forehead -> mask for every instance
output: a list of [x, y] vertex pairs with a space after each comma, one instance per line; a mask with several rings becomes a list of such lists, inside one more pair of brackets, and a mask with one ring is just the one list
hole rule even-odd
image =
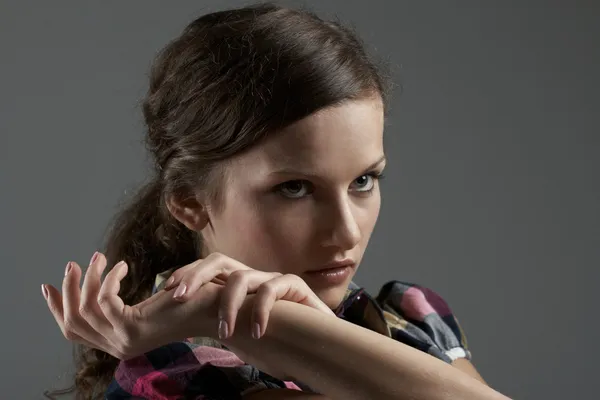
[[275, 169], [297, 169], [317, 174], [324, 173], [333, 173], [347, 171], [354, 174], [352, 166], [364, 168], [383, 156], [383, 128], [384, 122], [383, 107], [380, 99], [366, 99], [346, 102], [338, 106], [319, 111], [289, 126], [282, 131], [273, 135], [234, 162], [243, 171], [263, 172], [267, 173]]

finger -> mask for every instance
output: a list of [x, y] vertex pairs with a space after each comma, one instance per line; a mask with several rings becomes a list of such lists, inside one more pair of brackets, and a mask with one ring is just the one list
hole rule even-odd
[[[204, 259], [199, 259], [192, 263], [185, 266], [179, 268], [171, 274], [164, 286], [164, 290], [168, 291], [175, 288], [178, 288], [185, 276], [195, 269], [200, 266], [215, 265], [214, 263], [208, 264], [203, 264]], [[223, 274], [219, 271], [212, 280], [214, 283], [221, 284], [225, 284], [225, 279], [216, 277]], [[189, 292], [189, 288], [187, 291]]]
[[66, 264], [65, 275], [62, 286], [62, 299], [63, 321], [66, 331], [71, 331], [76, 334], [80, 334], [82, 332], [77, 332], [83, 329], [83, 320], [79, 314], [80, 292], [79, 284], [81, 276], [81, 270], [77, 263], [71, 261]]
[[60, 291], [50, 285], [43, 285], [47, 293], [47, 304], [61, 331], [67, 340], [79, 343], [89, 347], [98, 349], [106, 352], [110, 347], [105, 338], [99, 335], [95, 336], [93, 340], [90, 340], [66, 328], [64, 322], [63, 300]]
[[[305, 282], [298, 275], [286, 274], [272, 279], [261, 284], [256, 291], [251, 319], [253, 337], [257, 339], [263, 335], [267, 327], [270, 313], [274, 305], [277, 300], [286, 300], [309, 306], [330, 315], [335, 315], [331, 309], [319, 299]], [[253, 287], [249, 286], [249, 291], [252, 291]]]
[[177, 269], [173, 272], [165, 283], [164, 290], [167, 291], [177, 287], [181, 281], [182, 277], [188, 272], [196, 267], [203, 259], [199, 259], [187, 265], [181, 267]]
[[[181, 278], [176, 278], [172, 276], [168, 279], [167, 283], [163, 289], [165, 291], [170, 291], [173, 289], [178, 287], [181, 282]], [[209, 281], [211, 282], [220, 285], [224, 285], [226, 284], [226, 280], [227, 279], [223, 278], [216, 277]]]
[[75, 335], [73, 332], [68, 335], [64, 328], [64, 321], [63, 302], [62, 297], [60, 293], [57, 289], [50, 285], [42, 285], [42, 290], [46, 289], [45, 297], [46, 297], [48, 306], [60, 329], [64, 336], [69, 340], [71, 340], [69, 336]]
[[220, 339], [225, 339], [233, 335], [235, 328], [235, 324], [239, 310], [247, 294], [247, 280], [249, 272], [243, 271], [235, 271], [229, 277], [227, 283], [221, 294], [218, 312], [218, 319], [219, 323], [218, 328], [218, 335]]
[[115, 327], [123, 327], [123, 314], [125, 306], [123, 300], [119, 297], [120, 283], [127, 273], [127, 265], [123, 260], [115, 265], [113, 269], [107, 274], [104, 281], [101, 286], [98, 296], [98, 304], [109, 322]]
[[[271, 280], [262, 285], [273, 286], [275, 290], [277, 299], [286, 300], [305, 305], [331, 315], [335, 315], [331, 309], [317, 296], [303, 279], [294, 274], [286, 274]], [[257, 295], [260, 289], [261, 288], [257, 288]]]
[[290, 280], [285, 276], [281, 276], [261, 284], [257, 289], [251, 316], [251, 329], [252, 335], [255, 339], [259, 339], [263, 335], [267, 328], [269, 316], [274, 304], [278, 298], [286, 297], [290, 290]]
[[221, 295], [219, 310], [219, 325], [218, 330], [220, 339], [224, 339], [233, 335], [238, 312], [246, 298], [247, 294], [252, 292], [262, 283], [280, 275], [277, 273], [269, 273], [261, 271], [249, 269], [250, 270], [239, 270], [231, 273]]
[[208, 282], [215, 278], [216, 276], [221, 274], [221, 265], [213, 262], [207, 262], [204, 260], [199, 260], [198, 262], [182, 271], [175, 271], [179, 272], [169, 279], [173, 279], [171, 286], [176, 289], [173, 294], [173, 298], [178, 301], [184, 302], [200, 287], [206, 282]]
[[190, 268], [175, 276], [173, 285], [178, 284], [177, 288], [173, 296], [177, 301], [185, 301], [191, 296], [205, 283], [213, 281], [222, 284], [226, 282], [231, 273], [241, 270], [252, 270], [249, 267], [229, 257], [217, 253], [213, 253], [206, 258], [196, 263]]
[[225, 284], [226, 286], [227, 280], [225, 279], [223, 279], [216, 277], [211, 280], [212, 284], [213, 283], [224, 286]]
[[84, 278], [82, 287], [79, 311], [80, 315], [85, 319], [92, 328], [100, 333], [104, 336], [112, 333], [113, 327], [107, 319], [102, 310], [98, 304], [98, 295], [102, 283], [101, 278], [107, 263], [106, 259], [103, 254], [96, 252], [92, 257], [90, 264]]
[[[199, 259], [189, 264], [179, 268], [171, 274], [165, 285], [165, 290], [170, 290], [179, 286], [182, 281], [183, 277], [187, 275], [191, 271], [202, 265], [204, 267], [212, 266], [214, 267], [218, 265], [223, 266], [223, 259], [229, 259], [229, 258], [217, 252], [209, 254], [205, 259]], [[218, 275], [226, 271], [219, 271]], [[226, 278], [226, 276], [223, 276], [220, 278]], [[219, 280], [223, 283], [223, 279]], [[235, 261], [231, 259], [230, 260]]]

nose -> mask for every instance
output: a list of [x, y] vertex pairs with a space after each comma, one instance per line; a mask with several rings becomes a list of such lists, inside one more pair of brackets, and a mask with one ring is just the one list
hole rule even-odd
[[348, 250], [354, 248], [360, 241], [362, 236], [361, 231], [353, 205], [350, 199], [346, 197], [335, 201], [329, 207], [325, 207], [323, 221], [327, 228], [324, 242], [324, 246], [329, 247], [337, 247], [344, 250]]

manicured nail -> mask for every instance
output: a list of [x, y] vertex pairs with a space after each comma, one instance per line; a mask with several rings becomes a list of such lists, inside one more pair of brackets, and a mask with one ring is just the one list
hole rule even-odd
[[261, 335], [261, 328], [259, 323], [254, 323], [253, 326], [252, 335], [254, 339], [259, 339]]
[[68, 262], [65, 270], [65, 275], [66, 277], [69, 273], [71, 269], [71, 262]]
[[48, 300], [48, 292], [45, 285], [43, 284], [41, 285], [42, 293], [46, 301]]
[[91, 265], [91, 264], [95, 262], [98, 256], [98, 252], [97, 251], [95, 252], [94, 253], [91, 259], [89, 264]]
[[187, 289], [187, 285], [186, 287], [185, 283], [181, 283], [178, 287], [174, 294], [174, 298], [181, 298], [185, 293]]
[[169, 288], [174, 282], [174, 277], [172, 276], [166, 281], [165, 288], [165, 289]]
[[226, 339], [228, 335], [228, 326], [227, 322], [223, 319], [220, 319], [219, 322], [218, 331], [218, 335], [220, 339]]

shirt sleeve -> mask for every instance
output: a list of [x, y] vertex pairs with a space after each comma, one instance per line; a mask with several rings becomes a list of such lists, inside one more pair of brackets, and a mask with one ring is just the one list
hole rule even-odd
[[231, 400], [240, 399], [246, 394], [267, 389], [283, 388], [301, 390], [295, 383], [282, 381], [260, 371], [253, 366], [245, 363], [232, 352], [225, 349], [185, 342], [176, 342], [158, 348], [138, 357], [121, 362], [116, 369], [114, 377], [105, 394], [106, 400], [137, 399], [150, 399], [173, 400], [185, 399], [208, 400]]
[[393, 338], [429, 353], [449, 363], [459, 358], [471, 359], [471, 354], [468, 348], [466, 336], [456, 317], [445, 300], [438, 294], [432, 290], [412, 283], [397, 281], [390, 281], [383, 286], [376, 300], [382, 308]]

